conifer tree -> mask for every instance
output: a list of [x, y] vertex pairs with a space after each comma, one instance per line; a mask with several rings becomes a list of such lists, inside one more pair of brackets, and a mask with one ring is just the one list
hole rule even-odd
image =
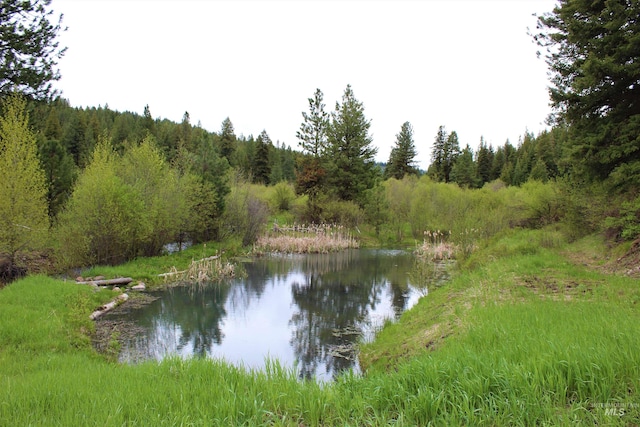
[[71, 194], [72, 190], [72, 186], [76, 178], [77, 172], [77, 168], [72, 158], [67, 152], [62, 144], [57, 139], [50, 139], [43, 142], [39, 150], [39, 155], [46, 178], [48, 189], [47, 193], [48, 211], [51, 220], [53, 220], [60, 211]]
[[356, 99], [351, 86], [347, 85], [343, 95], [341, 104], [336, 102], [335, 111], [331, 114], [332, 119], [328, 134], [328, 153], [331, 160], [328, 167], [328, 179], [331, 191], [341, 200], [362, 201], [364, 191], [374, 186], [377, 173], [375, 166], [374, 159], [377, 149], [373, 146], [371, 137], [369, 135], [370, 122], [365, 117], [363, 104]]
[[324, 111], [325, 105], [323, 102], [323, 92], [317, 88], [313, 98], [308, 98], [309, 106], [309, 113], [303, 112], [303, 121], [296, 135], [303, 153], [309, 154], [315, 157], [320, 157], [324, 155], [327, 147], [327, 133], [329, 125], [329, 114]]
[[272, 142], [265, 129], [263, 130], [256, 140], [256, 151], [252, 169], [254, 182], [268, 185], [271, 172], [271, 166], [270, 159], [272, 147]]
[[485, 183], [491, 181], [492, 168], [493, 164], [494, 156], [493, 150], [491, 146], [487, 147], [486, 143], [482, 137], [481, 138], [480, 145], [477, 154], [477, 163], [478, 185], [481, 186]]
[[228, 117], [222, 122], [222, 126], [220, 134], [220, 155], [225, 158], [226, 158], [229, 163], [232, 164], [232, 159], [234, 154], [236, 150], [236, 137], [233, 125], [229, 117]]
[[467, 188], [473, 188], [477, 187], [477, 176], [476, 163], [474, 162], [472, 149], [467, 145], [460, 155], [458, 157], [451, 171], [451, 181], [457, 183], [460, 187]]
[[606, 181], [619, 188], [637, 188], [640, 177], [640, 86], [638, 78], [640, 74], [640, 2], [634, 0], [617, 1], [560, 0], [552, 12], [538, 18], [538, 32], [533, 38], [546, 50], [546, 60], [551, 72], [550, 96], [556, 115], [557, 123], [565, 123], [571, 126], [572, 137], [569, 146], [576, 170], [587, 178]]
[[298, 192], [309, 196], [308, 203], [311, 212], [317, 212], [319, 208], [315, 206], [316, 199], [325, 184], [326, 170], [325, 162], [328, 148], [327, 136], [329, 125], [329, 114], [324, 111], [323, 94], [320, 89], [316, 89], [313, 98], [308, 98], [309, 112], [302, 112], [303, 120], [297, 133], [298, 143], [302, 150], [303, 154], [297, 165], [296, 176], [296, 187]]
[[458, 136], [454, 130], [451, 134], [447, 134], [444, 126], [440, 126], [437, 133], [432, 149], [432, 162], [429, 169], [429, 175], [436, 181], [441, 181], [448, 182], [451, 180], [450, 173], [460, 152]]
[[57, 39], [59, 32], [66, 30], [61, 27], [62, 14], [55, 24], [50, 21], [53, 11], [48, 8], [52, 0], [3, 0], [0, 4], [0, 97], [16, 91], [37, 99], [47, 99], [53, 97], [56, 93], [52, 87], [52, 82], [60, 78], [59, 72], [56, 68], [58, 60], [64, 55], [66, 48], [60, 48]]
[[416, 174], [417, 170], [414, 159], [417, 154], [413, 138], [413, 130], [411, 124], [407, 121], [402, 125], [400, 133], [396, 135], [396, 139], [395, 146], [392, 148], [387, 166], [385, 170], [385, 178], [393, 177], [397, 179], [401, 179], [408, 174]]

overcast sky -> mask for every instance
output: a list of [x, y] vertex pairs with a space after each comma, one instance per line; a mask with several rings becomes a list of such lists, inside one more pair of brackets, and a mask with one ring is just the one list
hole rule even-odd
[[333, 111], [349, 83], [356, 98], [363, 103], [379, 161], [386, 161], [403, 122], [412, 123], [420, 168], [428, 168], [431, 146], [440, 125], [458, 133], [461, 146], [477, 147], [481, 136], [496, 148], [508, 139], [515, 145], [526, 130], [536, 133], [546, 128], [544, 122], [549, 112], [547, 67], [526, 29], [535, 30], [536, 19], [532, 14], [552, 11], [555, 0], [507, 0], [319, 1], [297, 0], [278, 1], [164, 0], [54, 0], [51, 5], [56, 14], [64, 14], [63, 24], [69, 29], [60, 36], [61, 44], [69, 49], [59, 63], [62, 79], [55, 85], [72, 106], [87, 107], [107, 106], [114, 110], [141, 113], [148, 104], [153, 117], [181, 121], [186, 110], [193, 124], [218, 133], [225, 118], [230, 117], [237, 135], [258, 135], [264, 128], [272, 139], [297, 148], [296, 132], [316, 88], [323, 90], [327, 112]]

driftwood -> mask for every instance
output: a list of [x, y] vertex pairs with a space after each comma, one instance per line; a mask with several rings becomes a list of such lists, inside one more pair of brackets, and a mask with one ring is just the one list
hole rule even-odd
[[78, 281], [75, 283], [82, 284], [95, 285], [100, 286], [111, 285], [128, 284], [132, 282], [134, 280], [131, 278], [117, 278], [115, 279], [96, 280], [90, 281]]
[[100, 307], [90, 315], [90, 320], [95, 320], [102, 315], [116, 307], [118, 305], [128, 300], [128, 294], [120, 294], [117, 298], [110, 302]]

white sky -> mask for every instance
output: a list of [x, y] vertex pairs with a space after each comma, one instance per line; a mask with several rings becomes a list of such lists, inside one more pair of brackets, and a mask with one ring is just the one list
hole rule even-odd
[[229, 116], [237, 134], [257, 136], [264, 128], [274, 142], [279, 140], [297, 150], [296, 132], [316, 88], [323, 90], [327, 113], [333, 111], [347, 85], [351, 83], [356, 98], [363, 103], [379, 161], [386, 161], [403, 122], [412, 122], [420, 167], [427, 169], [433, 140], [440, 125], [458, 133], [461, 146], [477, 147], [481, 136], [496, 148], [508, 139], [515, 145], [526, 130], [536, 133], [546, 128], [544, 121], [549, 112], [547, 66], [536, 54], [537, 49], [526, 29], [535, 31], [536, 19], [531, 14], [550, 12], [556, 4], [554, 0], [502, 0], [320, 1], [298, 0], [275, 1], [169, 0], [53, 0], [54, 14], [64, 13], [63, 24], [69, 29], [60, 36], [61, 45], [69, 48], [58, 64], [63, 78], [55, 85], [72, 106], [91, 107], [108, 104], [112, 110], [142, 113], [148, 103], [152, 116], [180, 122], [185, 111], [189, 112], [192, 124], [218, 132], [224, 119]]

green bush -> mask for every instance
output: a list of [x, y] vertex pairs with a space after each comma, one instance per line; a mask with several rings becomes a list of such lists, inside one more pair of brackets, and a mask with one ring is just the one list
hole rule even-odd
[[270, 203], [274, 210], [279, 211], [289, 211], [292, 207], [292, 205], [296, 197], [295, 191], [293, 185], [284, 181], [281, 181], [273, 187], [273, 191], [271, 195]]
[[610, 234], [614, 234], [618, 237], [624, 240], [636, 240], [640, 235], [640, 197], [621, 203], [618, 215], [606, 217], [605, 226], [610, 229]]
[[321, 222], [329, 224], [339, 224], [348, 227], [356, 227], [364, 220], [364, 213], [360, 207], [355, 202], [331, 199], [328, 199], [321, 202], [322, 210], [320, 217]]

